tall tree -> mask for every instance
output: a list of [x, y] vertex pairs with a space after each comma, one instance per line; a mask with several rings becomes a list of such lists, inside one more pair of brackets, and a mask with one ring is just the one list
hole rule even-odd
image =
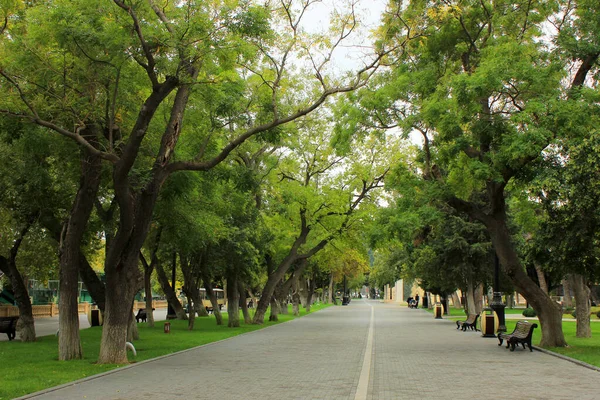
[[[1, 48], [0, 84], [7, 94], [0, 104], [1, 112], [29, 121], [73, 140], [93, 155], [112, 165], [112, 187], [118, 207], [118, 229], [106, 255], [106, 307], [99, 363], [127, 363], [125, 340], [134, 295], [137, 290], [140, 272], [138, 265], [139, 254], [149, 229], [160, 188], [169, 176], [180, 171], [207, 171], [227, 158], [236, 147], [256, 135], [268, 133], [315, 110], [331, 95], [352, 90], [363, 85], [373, 72], [384, 52], [347, 79], [328, 79], [327, 68], [331, 53], [353, 30], [356, 22], [353, 14], [337, 20], [336, 35], [329, 52], [320, 56], [305, 47], [301, 21], [312, 2], [283, 2], [279, 5], [256, 6], [248, 2], [169, 3], [162, 7], [153, 2], [114, 1], [110, 3], [55, 0], [50, 3], [33, 3], [5, 28]], [[292, 80], [290, 63], [307, 60], [317, 84], [299, 83]], [[81, 134], [81, 129], [98, 124], [105, 137], [98, 149]], [[179, 138], [190, 151], [176, 152]], [[193, 126], [184, 124], [185, 111], [194, 122]], [[310, 90], [293, 89], [294, 84]]]

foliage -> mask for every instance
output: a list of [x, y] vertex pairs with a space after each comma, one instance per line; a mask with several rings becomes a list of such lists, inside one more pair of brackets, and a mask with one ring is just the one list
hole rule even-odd
[[532, 318], [537, 316], [537, 312], [532, 308], [525, 308], [527, 309], [523, 310], [522, 315], [526, 317]]

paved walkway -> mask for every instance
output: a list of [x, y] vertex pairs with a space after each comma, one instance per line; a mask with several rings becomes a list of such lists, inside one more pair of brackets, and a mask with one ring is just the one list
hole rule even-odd
[[599, 399], [597, 383], [600, 373], [543, 353], [518, 350], [512, 352], [498, 346], [495, 338], [482, 338], [479, 333], [456, 331], [454, 321], [436, 320], [428, 312], [366, 300], [353, 300], [349, 306], [330, 308], [293, 321], [159, 359], [141, 363], [100, 376], [27, 398], [44, 399], [278, 399], [434, 399], [447, 398], [542, 399]]

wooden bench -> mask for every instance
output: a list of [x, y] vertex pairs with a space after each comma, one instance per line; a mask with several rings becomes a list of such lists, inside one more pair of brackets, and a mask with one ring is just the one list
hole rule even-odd
[[525, 350], [526, 343], [529, 347], [530, 351], [532, 351], [532, 347], [531, 343], [533, 330], [539, 326], [535, 323], [531, 324], [530, 322], [526, 321], [518, 321], [515, 328], [513, 332], [509, 334], [503, 333], [502, 332], [498, 334], [499, 344], [500, 347], [505, 339], [507, 343], [506, 348], [510, 348], [513, 352], [515, 348], [520, 342]]
[[470, 314], [467, 319], [466, 321], [456, 321], [457, 327], [457, 329], [461, 329], [462, 327], [462, 331], [466, 331], [468, 327], [472, 330], [478, 331], [477, 326], [476, 328], [478, 317], [480, 316], [477, 314]]
[[0, 333], [5, 333], [8, 335], [9, 341], [13, 340], [15, 338], [16, 334], [16, 329], [17, 321], [19, 317], [0, 317]]

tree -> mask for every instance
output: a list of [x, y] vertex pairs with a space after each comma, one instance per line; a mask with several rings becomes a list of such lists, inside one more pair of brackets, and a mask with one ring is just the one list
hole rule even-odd
[[[106, 307], [99, 363], [126, 363], [125, 337], [140, 273], [138, 266], [139, 252], [145, 241], [161, 186], [170, 175], [182, 171], [207, 171], [226, 159], [235, 148], [254, 136], [275, 132], [277, 128], [315, 110], [331, 95], [352, 90], [363, 85], [377, 67], [380, 56], [343, 82], [327, 78], [328, 54], [320, 57], [304, 47], [300, 22], [311, 2], [302, 2], [298, 8], [293, 2], [283, 2], [279, 7], [261, 7], [245, 2], [188, 4], [182, 7], [175, 2], [160, 8], [155, 2], [134, 2], [115, 0], [111, 3], [54, 0], [50, 8], [44, 3], [33, 4], [13, 18], [5, 30], [1, 49], [0, 84], [7, 94], [0, 105], [1, 112], [44, 127], [76, 142], [90, 154], [109, 163], [112, 168], [112, 189], [118, 208], [118, 228], [106, 254]], [[294, 82], [289, 64], [307, 50], [317, 85]], [[351, 15], [339, 21], [340, 28], [332, 46], [337, 47], [353, 29], [355, 18]], [[98, 148], [80, 133], [93, 125], [104, 135]], [[189, 118], [194, 124], [183, 124], [186, 110]], [[188, 151], [177, 152], [175, 148], [187, 146]]]
[[566, 346], [562, 329], [562, 315], [555, 303], [526, 274], [513, 243], [506, 200], [512, 188], [510, 184], [559, 137], [568, 133], [569, 125], [564, 110], [576, 99], [563, 96], [584, 81], [590, 66], [583, 63], [568, 86], [561, 86], [561, 80], [565, 75], [564, 63], [550, 52], [540, 38], [542, 21], [553, 17], [555, 10], [546, 2], [518, 2], [518, 8], [504, 1], [490, 3], [474, 1], [424, 3], [412, 0], [405, 9], [395, 2], [390, 3], [389, 13], [380, 33], [382, 40], [405, 44], [404, 51], [394, 59], [394, 67], [389, 76], [390, 83], [382, 92], [378, 115], [387, 124], [398, 123], [407, 133], [414, 130], [423, 135], [422, 167], [423, 175], [438, 191], [440, 200], [485, 225], [504, 270], [515, 286], [538, 312], [542, 329], [541, 346]]
[[323, 117], [319, 119], [307, 120], [305, 125], [300, 127], [299, 135], [283, 152], [281, 161], [274, 174], [279, 180], [276, 193], [272, 188], [275, 199], [271, 204], [271, 226], [279, 228], [279, 232], [273, 234], [282, 250], [270, 258], [271, 264], [268, 268], [269, 274], [254, 316], [254, 323], [261, 323], [277, 287], [291, 266], [298, 261], [312, 257], [324, 248], [333, 240], [344, 234], [349, 228], [363, 219], [375, 203], [375, 191], [382, 186], [384, 178], [388, 171], [387, 162], [393, 158], [387, 149], [394, 146], [375, 137], [362, 138], [357, 135], [355, 143], [360, 149], [348, 150], [346, 154], [337, 155], [334, 148], [328, 145], [332, 132], [326, 128], [327, 120]]

